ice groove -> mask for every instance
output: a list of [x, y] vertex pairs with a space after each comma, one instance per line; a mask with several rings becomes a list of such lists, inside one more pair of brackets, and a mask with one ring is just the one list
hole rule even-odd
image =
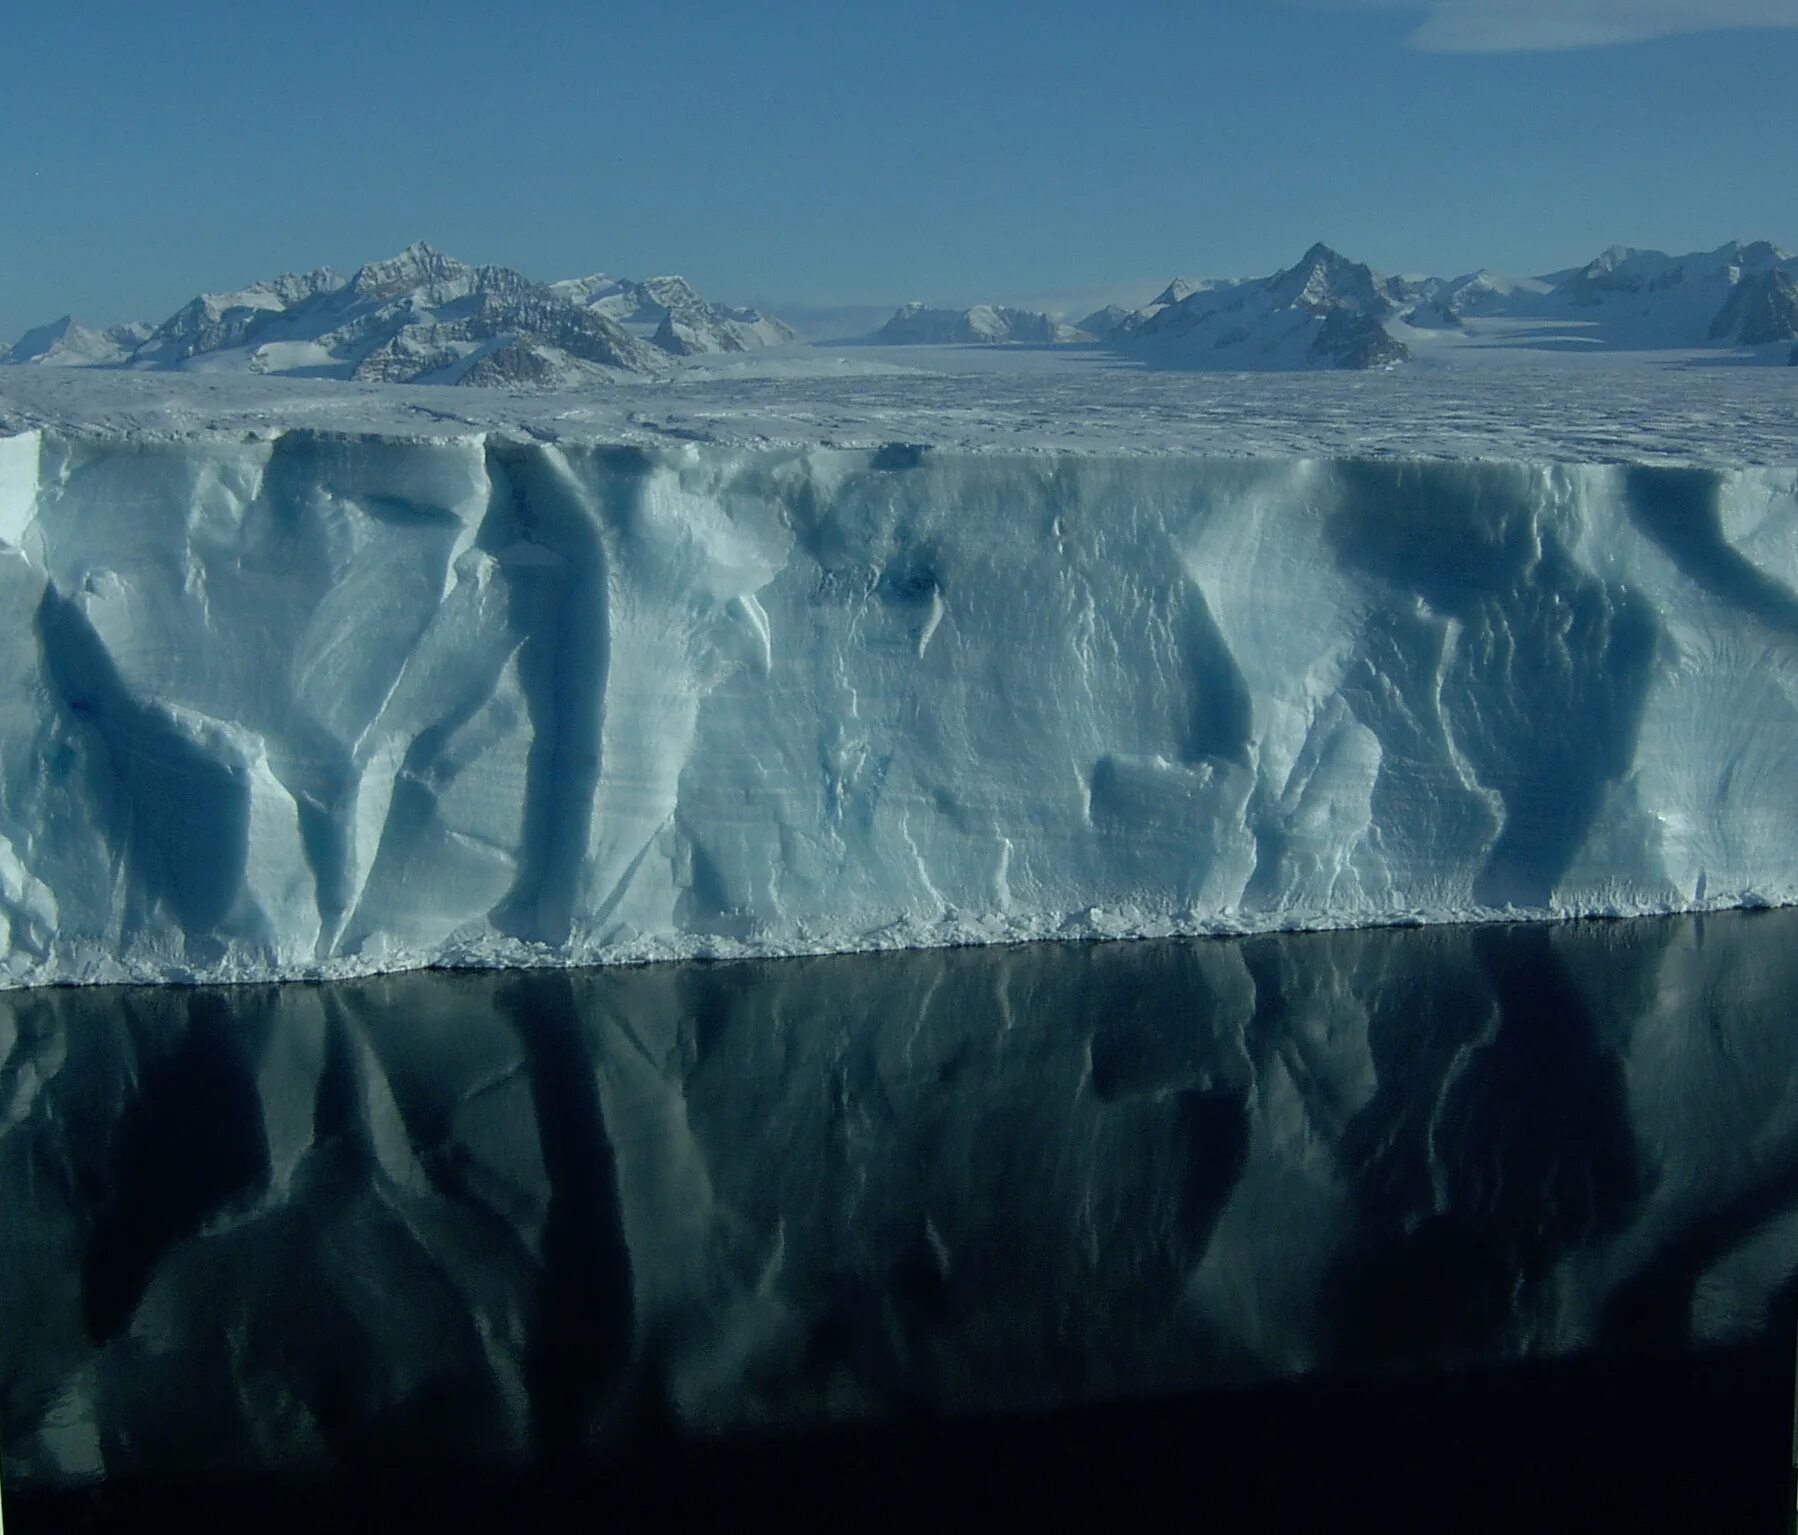
[[607, 565], [595, 508], [583, 486], [556, 449], [538, 449], [517, 455], [500, 468], [513, 484], [511, 533], [554, 557], [561, 574], [547, 592], [540, 587], [542, 566], [514, 566], [512, 599], [519, 611], [519, 669], [532, 731], [523, 814], [523, 834], [517, 881], [490, 917], [496, 930], [514, 938], [552, 945], [566, 945], [574, 922], [576, 891], [599, 779], [607, 667]]

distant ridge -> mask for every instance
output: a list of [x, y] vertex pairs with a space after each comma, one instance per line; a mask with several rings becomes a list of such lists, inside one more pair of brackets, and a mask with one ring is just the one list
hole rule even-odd
[[708, 303], [681, 277], [656, 278], [642, 284], [606, 276], [542, 285], [505, 266], [471, 266], [420, 241], [392, 258], [366, 264], [347, 278], [329, 268], [281, 276], [230, 292], [201, 294], [156, 327], [138, 324], [93, 331], [66, 317], [29, 332], [0, 356], [3, 364], [235, 372], [403, 383], [561, 387], [625, 376], [659, 376], [671, 370], [674, 357], [795, 342], [795, 334], [774, 317]]
[[[908, 303], [867, 339], [887, 345], [1100, 342], [1151, 367], [1190, 370], [1388, 369], [1410, 362], [1426, 348], [1439, 357], [1448, 333], [1465, 338], [1472, 326], [1491, 347], [1586, 353], [1727, 348], [1738, 361], [1782, 365], [1798, 357], [1798, 258], [1769, 242], [1729, 242], [1713, 251], [1679, 256], [1616, 245], [1579, 267], [1544, 275], [1516, 276], [1483, 269], [1456, 278], [1387, 276], [1319, 241], [1292, 265], [1262, 278], [1176, 279], [1134, 311], [1112, 303], [1071, 325], [1047, 313], [988, 305], [959, 309]], [[1505, 322], [1531, 322], [1506, 332]]]
[[1463, 330], [1469, 321], [1527, 320], [1565, 325], [1567, 343], [1612, 351], [1722, 347], [1757, 349], [1753, 361], [1785, 362], [1785, 348], [1798, 339], [1798, 259], [1766, 242], [1732, 242], [1711, 252], [1680, 256], [1615, 247], [1571, 272], [1517, 278], [1484, 270], [1451, 280], [1390, 278], [1317, 243], [1293, 266], [1265, 278], [1201, 282], [1178, 279], [1154, 301], [1113, 324], [1107, 342], [1158, 366], [1219, 369], [1384, 368], [1407, 362], [1431, 331]]
[[980, 305], [965, 309], [939, 308], [915, 302], [901, 307], [872, 338], [889, 345], [938, 344], [998, 344], [1018, 342], [1053, 344], [1092, 338], [1074, 327], [1057, 320], [1043, 312], [995, 305]]
[[[1567, 354], [1709, 351], [1730, 362], [1798, 366], [1798, 257], [1764, 239], [1679, 255], [1618, 245], [1564, 271], [1523, 277], [1482, 268], [1453, 278], [1389, 276], [1318, 241], [1288, 267], [1261, 278], [1176, 279], [1134, 311], [1112, 303], [1070, 323], [1054, 313], [995, 304], [959, 308], [908, 302], [863, 341], [879, 345], [1052, 346], [1096, 342], [1149, 367], [1186, 370], [1390, 369], [1421, 356], [1453, 362], [1457, 346]], [[801, 345], [799, 333], [772, 314], [710, 302], [679, 275], [634, 279], [603, 273], [543, 284], [501, 265], [470, 266], [422, 242], [344, 276], [328, 268], [276, 277], [230, 292], [201, 294], [161, 323], [89, 328], [66, 314], [0, 348], [0, 365], [248, 373], [390, 382], [544, 388], [669, 375], [683, 358]]]

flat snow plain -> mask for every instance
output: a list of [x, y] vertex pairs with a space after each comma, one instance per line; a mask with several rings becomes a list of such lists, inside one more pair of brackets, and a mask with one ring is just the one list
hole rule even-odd
[[695, 441], [744, 446], [874, 446], [906, 440], [950, 448], [1115, 455], [1426, 457], [1576, 463], [1645, 462], [1713, 467], [1790, 466], [1798, 461], [1798, 369], [1732, 367], [1705, 353], [1530, 362], [1528, 353], [1507, 353], [1478, 365], [1360, 373], [1219, 374], [1145, 371], [1093, 347], [857, 347], [774, 350], [746, 360], [700, 360], [671, 382], [624, 381], [608, 389], [562, 394], [269, 379], [244, 375], [140, 374], [67, 369], [0, 369], [0, 433], [45, 427], [129, 437], [264, 434], [294, 429], [411, 438], [455, 438], [488, 431], [542, 441], [648, 444]]
[[575, 396], [18, 369], [0, 375], [0, 575], [11, 616], [0, 658], [0, 983], [341, 975], [432, 964], [567, 963], [1793, 903], [1798, 882], [1798, 369], [1561, 366], [1276, 376], [1143, 374], [1079, 349], [886, 353], [857, 348], [773, 357]]

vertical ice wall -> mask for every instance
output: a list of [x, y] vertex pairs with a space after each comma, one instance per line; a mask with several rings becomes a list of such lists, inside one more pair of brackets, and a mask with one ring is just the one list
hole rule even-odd
[[1798, 477], [1788, 471], [949, 453], [575, 447], [473, 437], [423, 442], [291, 432], [270, 440], [134, 441], [42, 433], [0, 440], [0, 561], [10, 638], [0, 650], [0, 894], [7, 979], [280, 974], [471, 960], [592, 959], [1445, 917], [1502, 909], [1547, 913], [1793, 899], [1798, 812], [1787, 789], [1798, 748]]

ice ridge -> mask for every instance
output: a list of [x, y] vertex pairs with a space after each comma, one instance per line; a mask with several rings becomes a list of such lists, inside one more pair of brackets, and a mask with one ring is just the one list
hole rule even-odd
[[264, 439], [129, 440], [47, 429], [0, 440], [0, 572], [12, 628], [0, 655], [0, 983], [337, 975], [440, 964], [554, 964], [1530, 915], [1640, 912], [1798, 900], [1798, 807], [1788, 789], [1798, 743], [1798, 471], [1309, 458], [1242, 460], [807, 448], [571, 446], [484, 433], [424, 442], [292, 430]]

